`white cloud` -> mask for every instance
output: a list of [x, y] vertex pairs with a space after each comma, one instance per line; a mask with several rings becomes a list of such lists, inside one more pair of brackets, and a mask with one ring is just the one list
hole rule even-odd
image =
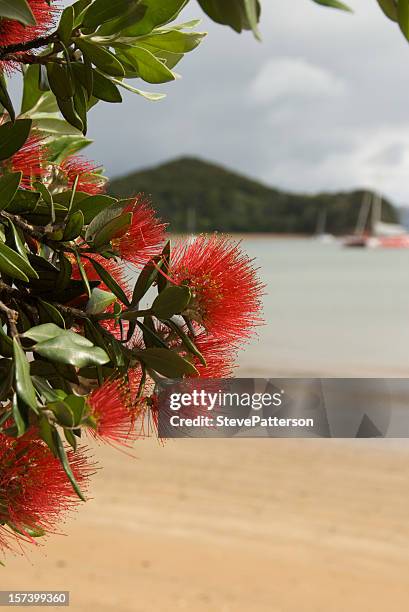
[[313, 64], [300, 57], [295, 58], [289, 57], [271, 58], [264, 63], [250, 86], [250, 94], [253, 100], [265, 104], [280, 100], [298, 100], [308, 98], [313, 99], [325, 97], [338, 97], [346, 92], [347, 87], [344, 80], [323, 67]]

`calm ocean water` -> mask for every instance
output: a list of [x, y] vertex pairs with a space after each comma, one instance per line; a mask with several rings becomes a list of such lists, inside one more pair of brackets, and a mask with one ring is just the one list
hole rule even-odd
[[316, 240], [300, 239], [255, 238], [243, 239], [243, 247], [257, 261], [262, 279], [267, 284], [264, 302], [264, 316], [267, 324], [260, 329], [258, 341], [251, 343], [240, 355], [240, 368], [238, 374], [266, 376], [350, 376], [409, 377], [409, 250], [344, 249], [338, 243], [324, 244]]

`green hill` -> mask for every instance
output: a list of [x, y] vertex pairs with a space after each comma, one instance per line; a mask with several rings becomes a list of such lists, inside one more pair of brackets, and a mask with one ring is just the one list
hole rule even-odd
[[[273, 188], [217, 165], [192, 158], [181, 158], [150, 169], [140, 171], [112, 180], [109, 190], [113, 196], [126, 197], [142, 192], [150, 196], [160, 216], [171, 225], [172, 231], [208, 231], [298, 233], [310, 234], [315, 233], [320, 212], [326, 210], [326, 231], [336, 234], [348, 233], [354, 229], [364, 194], [363, 190], [359, 191], [309, 195], [288, 193]], [[384, 201], [382, 216], [384, 221], [397, 222], [397, 213], [391, 204]]]

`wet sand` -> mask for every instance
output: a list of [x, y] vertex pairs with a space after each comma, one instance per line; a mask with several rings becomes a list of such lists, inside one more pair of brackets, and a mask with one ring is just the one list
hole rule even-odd
[[93, 500], [81, 507], [76, 517], [65, 526], [67, 537], [51, 536], [46, 547], [31, 551], [28, 558], [8, 558], [7, 567], [0, 570], [1, 589], [62, 589], [71, 591], [71, 609], [80, 612], [111, 610], [141, 612], [181, 610], [192, 612], [363, 612], [406, 611], [409, 594], [409, 526], [407, 521], [409, 502], [409, 449], [390, 440], [341, 442], [334, 440], [181, 440], [168, 442], [163, 449], [154, 439], [137, 443], [135, 460], [108, 447], [100, 447], [98, 453], [104, 468], [93, 480]]

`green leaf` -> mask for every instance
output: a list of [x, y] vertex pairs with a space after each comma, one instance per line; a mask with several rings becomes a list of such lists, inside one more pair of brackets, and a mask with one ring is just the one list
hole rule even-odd
[[74, 415], [69, 405], [65, 403], [62, 399], [58, 401], [52, 402], [47, 403], [47, 409], [52, 411], [56, 418], [59, 425], [63, 427], [74, 427]]
[[148, 83], [157, 84], [169, 82], [175, 80], [175, 75], [171, 70], [149, 51], [141, 47], [135, 46], [131, 48], [123, 49], [121, 53], [131, 64], [135, 69], [138, 76]]
[[142, 270], [138, 278], [133, 291], [133, 295], [131, 303], [132, 307], [136, 307], [139, 302], [153, 284], [158, 276], [159, 270], [163, 264], [160, 256], [157, 256], [147, 263]]
[[171, 241], [169, 240], [164, 247], [161, 255], [162, 261], [162, 265], [161, 269], [164, 274], [159, 274], [158, 279], [158, 291], [160, 292], [164, 290], [167, 286], [168, 282], [166, 276], [169, 272], [169, 266], [171, 254]]
[[29, 261], [26, 249], [24, 245], [23, 240], [20, 233], [21, 230], [18, 230], [15, 226], [11, 219], [8, 219], [8, 223], [12, 231], [15, 246], [18, 252], [27, 262]]
[[[55, 376], [55, 369], [53, 365], [46, 362], [42, 362], [38, 361], [32, 363], [30, 369], [31, 374], [33, 383], [36, 389], [43, 399], [47, 402], [53, 402], [63, 400], [67, 394], [63, 390], [59, 389], [53, 389], [46, 378], [42, 377], [38, 375], [33, 375], [34, 365], [42, 364], [40, 365], [43, 366], [46, 364], [52, 368], [53, 376]], [[44, 374], [47, 375], [47, 378], [51, 378], [50, 377], [44, 368]]]
[[22, 176], [22, 172], [16, 172], [3, 175], [0, 179], [0, 210], [4, 210], [11, 203], [15, 196], [21, 180]]
[[122, 34], [125, 36], [138, 36], [150, 33], [156, 27], [164, 25], [175, 20], [178, 15], [187, 4], [189, 0], [166, 0], [166, 3], [162, 0], [143, 0], [143, 4], [147, 7], [144, 17], [139, 22], [132, 26], [123, 30]]
[[28, 119], [15, 120], [16, 123], [8, 122], [0, 126], [0, 161], [10, 158], [15, 153], [20, 150], [26, 141], [30, 133], [32, 121]]
[[12, 405], [12, 409], [13, 417], [15, 424], [17, 428], [17, 433], [18, 437], [22, 436], [26, 431], [26, 427], [25, 422], [21, 414], [20, 409], [18, 403], [18, 398], [16, 392], [13, 396]]
[[109, 292], [96, 288], [92, 290], [91, 296], [87, 304], [86, 311], [88, 314], [93, 315], [105, 312], [108, 307], [116, 301], [115, 295]]
[[168, 319], [175, 315], [183, 312], [189, 304], [191, 297], [191, 293], [189, 287], [183, 285], [181, 286], [171, 286], [166, 288], [157, 296], [152, 305], [152, 313], [158, 318], [163, 320]]
[[68, 123], [74, 127], [78, 130], [82, 132], [84, 128], [83, 123], [75, 110], [73, 98], [65, 99], [60, 98], [56, 98], [57, 102], [59, 108], [61, 113]]
[[219, 0], [198, 0], [203, 10], [207, 13], [210, 18], [218, 23], [229, 26], [239, 33], [246, 29], [252, 29], [256, 38], [259, 38], [258, 27], [257, 29], [260, 12], [260, 3], [256, 0], [236, 0], [233, 2], [223, 2]]
[[27, 282], [31, 278], [38, 279], [39, 277], [37, 273], [31, 265], [20, 255], [6, 245], [0, 242], [0, 271], [14, 278]]
[[56, 216], [55, 207], [52, 195], [45, 185], [40, 182], [34, 182], [34, 188], [41, 194], [42, 198], [47, 205], [50, 209], [51, 222], [54, 224], [56, 220]]
[[4, 356], [5, 357], [9, 357], [13, 356], [13, 344], [12, 340], [5, 332], [1, 323], [0, 321], [0, 354]]
[[89, 298], [91, 295], [91, 289], [88, 277], [85, 269], [82, 263], [79, 253], [76, 251], [75, 255], [81, 278], [85, 286], [88, 296]]
[[33, 130], [37, 132], [43, 132], [47, 135], [63, 135], [80, 136], [80, 131], [76, 128], [75, 128], [66, 121], [62, 119], [56, 118], [45, 118], [34, 120], [33, 126]]
[[81, 39], [76, 39], [76, 44], [83, 54], [86, 57], [97, 67], [105, 73], [114, 76], [124, 76], [125, 73], [121, 63], [117, 59], [114, 54], [104, 48], [83, 40]]
[[[55, 163], [60, 163], [69, 156], [75, 154], [87, 146], [92, 143], [92, 141], [83, 137], [73, 136], [58, 136], [52, 140], [49, 139], [47, 143], [48, 157], [49, 161]], [[77, 122], [79, 119], [77, 116]]]
[[379, 5], [383, 11], [386, 16], [393, 21], [398, 21], [398, 17], [397, 4], [395, 0], [377, 0]]
[[[143, 337], [146, 347], [156, 347], [168, 349], [168, 347], [162, 338], [156, 334], [155, 330], [153, 325], [148, 325], [149, 318], [145, 318], [145, 322], [143, 323], [139, 321], [136, 322], [138, 326], [143, 333]], [[152, 319], [149, 320], [152, 321]]]
[[29, 362], [17, 338], [13, 338], [13, 346], [15, 370], [16, 391], [18, 395], [25, 403], [29, 407], [36, 413], [38, 414], [38, 406], [34, 387], [31, 379]]
[[65, 328], [65, 321], [61, 314], [56, 307], [40, 298], [38, 300], [38, 306], [40, 318], [41, 322], [45, 324], [49, 323], [50, 321], [57, 325], [58, 327]]
[[73, 433], [71, 429], [64, 428], [64, 434], [67, 442], [72, 448], [75, 452], [77, 449], [77, 439], [75, 435]]
[[166, 377], [175, 379], [183, 377], [185, 375], [194, 376], [198, 376], [198, 371], [190, 362], [183, 358], [173, 351], [160, 348], [150, 348], [138, 353], [138, 357], [143, 364], [148, 368], [153, 370]]
[[244, 0], [244, 6], [248, 22], [253, 32], [255, 37], [259, 40], [261, 40], [260, 34], [258, 29], [258, 25], [260, 13], [260, 5], [258, 0]]
[[85, 13], [85, 12], [89, 5], [91, 0], [78, 0], [71, 6], [73, 6], [74, 12], [74, 27], [76, 27], [80, 26], [82, 22], [82, 18]]
[[21, 113], [25, 113], [37, 104], [42, 96], [46, 96], [46, 94], [42, 94], [41, 90], [39, 89], [40, 67], [37, 63], [27, 66], [24, 72], [24, 79], [23, 94], [21, 108]]
[[34, 345], [33, 350], [43, 357], [59, 363], [66, 363], [81, 368], [90, 365], [103, 365], [109, 362], [109, 358], [105, 351], [99, 347], [89, 346], [84, 346], [84, 344], [76, 341], [68, 332], [64, 332], [59, 335], [43, 342]]
[[64, 337], [77, 344], [87, 347], [91, 347], [93, 346], [91, 342], [82, 336], [71, 331], [70, 330], [66, 331], [53, 323], [49, 323], [36, 326], [27, 331], [23, 335], [23, 337], [30, 339], [36, 342], [43, 342], [59, 336], [63, 334]]
[[150, 101], [159, 101], [166, 98], [166, 94], [147, 92], [133, 87], [127, 83], [121, 81], [117, 79], [113, 79], [114, 82], [125, 89], [131, 92], [141, 96]]
[[96, 233], [93, 240], [93, 247], [96, 249], [108, 244], [114, 238], [124, 235], [130, 226], [132, 222], [133, 215], [131, 211], [111, 220]]
[[130, 9], [139, 4], [138, 0], [115, 0], [115, 2], [104, 0], [94, 0], [85, 13], [81, 24], [86, 28], [95, 29], [99, 26], [128, 12]]
[[312, 0], [316, 3], [321, 5], [339, 9], [350, 12], [352, 12], [350, 8], [345, 4], [344, 3], [337, 0]]
[[65, 289], [69, 283], [71, 278], [72, 272], [72, 265], [68, 258], [63, 255], [60, 258], [59, 266], [60, 268], [58, 276], [56, 283], [56, 290], [61, 291]]
[[57, 457], [57, 450], [53, 436], [53, 429], [45, 416], [41, 416], [39, 420], [39, 431], [41, 439], [45, 442], [50, 449], [54, 456]]
[[80, 425], [83, 417], [86, 406], [86, 402], [84, 396], [79, 396], [72, 394], [65, 396], [64, 403], [68, 404], [74, 416], [74, 426], [76, 427]]
[[206, 33], [184, 32], [174, 30], [166, 32], [154, 34], [150, 36], [145, 37], [139, 44], [146, 48], [147, 47], [153, 52], [156, 50], [164, 50], [178, 54], [182, 54], [194, 50], [201, 42], [206, 35]]
[[0, 74], [0, 103], [8, 112], [10, 116], [11, 121], [14, 122], [15, 120], [15, 113], [12, 101], [9, 95], [7, 87], [6, 80], [4, 74]]
[[45, 530], [39, 527], [34, 526], [22, 525], [18, 527], [10, 521], [6, 524], [14, 531], [19, 534], [23, 536], [28, 536], [33, 538], [37, 538], [45, 536], [46, 534]]
[[85, 235], [85, 239], [87, 242], [91, 242], [97, 233], [110, 221], [122, 215], [126, 203], [112, 203], [111, 206], [103, 207], [99, 213], [93, 218], [88, 227]]
[[409, 0], [398, 0], [398, 20], [399, 26], [401, 30], [405, 37], [409, 40]]
[[198, 358], [205, 367], [207, 365], [205, 359], [192, 340], [174, 321], [169, 320], [165, 323], [181, 338], [182, 342], [187, 350]]
[[98, 262], [91, 258], [89, 258], [95, 270], [101, 279], [105, 284], [120, 301], [126, 305], [130, 307], [130, 303], [124, 291], [116, 281], [102, 265]]
[[13, 213], [19, 214], [32, 212], [36, 207], [40, 198], [40, 194], [35, 192], [18, 189], [16, 194], [12, 201], [7, 207], [7, 211]]
[[97, 70], [90, 67], [91, 73], [91, 83], [89, 83], [89, 70], [86, 65], [75, 61], [72, 66], [75, 75], [82, 85], [87, 88], [91, 87], [90, 94], [101, 100], [113, 103], [117, 103], [122, 101], [121, 95], [115, 84], [108, 78], [104, 76]]
[[87, 131], [87, 122], [88, 102], [87, 95], [85, 90], [79, 82], [77, 82], [75, 91], [74, 100], [74, 107], [77, 114], [80, 118], [84, 127], [82, 131], [83, 135], [86, 135]]
[[112, 81], [112, 80], [105, 77], [96, 70], [94, 70], [93, 75], [93, 85], [92, 94], [97, 98], [105, 101], [111, 103], [118, 103], [122, 102], [122, 97], [116, 85]]
[[96, 195], [92, 196], [87, 196], [79, 201], [75, 201], [72, 208], [73, 212], [79, 210], [83, 213], [84, 219], [84, 224], [86, 225], [90, 224], [93, 219], [102, 211], [110, 207], [114, 204], [116, 204], [117, 200], [109, 196], [103, 195]]
[[60, 21], [58, 28], [57, 33], [62, 43], [67, 46], [69, 45], [71, 39], [71, 35], [74, 27], [74, 10], [72, 6], [67, 6], [62, 13]]
[[70, 73], [66, 66], [55, 62], [48, 62], [46, 66], [47, 70], [47, 75], [49, 84], [52, 91], [56, 97], [62, 100], [68, 100], [74, 95], [75, 89]]
[[84, 81], [86, 82], [82, 83], [87, 93], [88, 99], [90, 100], [92, 96], [93, 88], [94, 74], [94, 70], [91, 63], [88, 58], [84, 58], [85, 77]]
[[137, 0], [135, 0], [132, 6], [118, 18], [110, 21], [101, 26], [98, 30], [98, 36], [108, 36], [114, 34], [131, 27], [143, 19], [147, 9], [146, 5]]
[[66, 226], [64, 230], [63, 241], [69, 241], [73, 240], [78, 237], [81, 233], [84, 225], [84, 218], [83, 214], [81, 210], [77, 210], [77, 211], [70, 215]]
[[74, 490], [82, 501], [86, 501], [84, 496], [81, 491], [70, 466], [63, 442], [58, 432], [54, 428], [52, 431], [53, 441], [59, 458], [65, 472], [72, 485]]
[[21, 23], [26, 26], [32, 26], [36, 25], [36, 21], [29, 4], [26, 0], [0, 0], [0, 17], [7, 19], [19, 21]]

